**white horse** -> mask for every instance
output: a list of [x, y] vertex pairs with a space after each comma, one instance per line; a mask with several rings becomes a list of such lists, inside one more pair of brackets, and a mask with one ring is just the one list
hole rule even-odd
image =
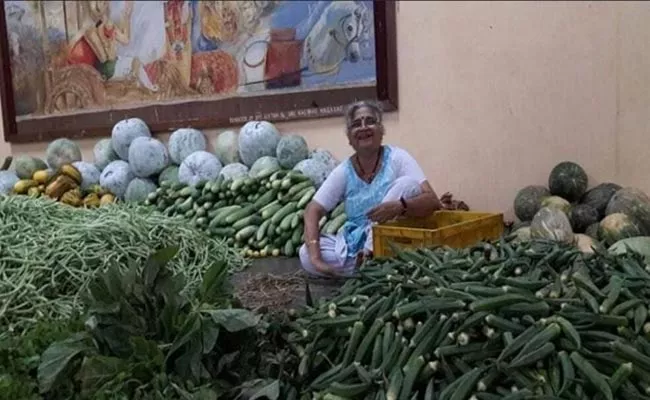
[[[297, 38], [304, 38], [302, 47], [301, 64], [297, 71], [306, 76], [320, 75], [327, 76], [336, 75], [344, 61], [355, 62], [361, 60], [361, 42], [366, 40], [367, 32], [373, 27], [367, 26], [372, 19], [368, 16], [369, 10], [363, 3], [351, 0], [336, 0], [328, 3], [320, 2], [310, 9], [310, 16], [296, 27]], [[241, 70], [242, 81], [239, 90], [245, 92], [264, 90], [264, 64], [270, 39], [270, 29], [265, 29], [247, 38], [241, 46], [242, 50], [238, 55], [238, 59]]]
[[364, 30], [369, 27], [364, 26], [367, 20], [365, 14], [369, 11], [363, 4], [355, 1], [347, 0], [345, 1], [333, 1], [325, 8], [305, 39], [303, 45], [303, 61], [306, 65], [302, 66], [311, 73], [328, 75], [337, 73], [343, 61], [356, 62], [361, 58], [360, 43]]

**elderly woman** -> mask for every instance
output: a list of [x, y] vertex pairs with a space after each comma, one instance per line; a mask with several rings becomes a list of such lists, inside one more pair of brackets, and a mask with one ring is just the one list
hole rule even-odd
[[[395, 146], [383, 145], [384, 128], [382, 122], [382, 111], [375, 103], [361, 102], [351, 105], [346, 112], [347, 135], [349, 143], [354, 150], [354, 154], [335, 168], [319, 189], [304, 212], [305, 242], [299, 253], [302, 266], [309, 274], [322, 277], [348, 276], [353, 274], [362, 259], [372, 252], [372, 223], [381, 223], [401, 217], [424, 217], [441, 208], [441, 203], [415, 159], [405, 150]], [[341, 200], [345, 201], [345, 210], [348, 219], [342, 231], [336, 235], [320, 235], [318, 224], [320, 218], [335, 207]]]

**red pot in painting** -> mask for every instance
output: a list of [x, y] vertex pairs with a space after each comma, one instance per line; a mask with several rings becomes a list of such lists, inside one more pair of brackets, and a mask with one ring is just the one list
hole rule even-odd
[[295, 39], [295, 28], [283, 28], [281, 29], [271, 29], [270, 42], [267, 50], [265, 68], [265, 85], [267, 89], [273, 89], [300, 86], [301, 82], [300, 62], [302, 47], [302, 41]]
[[76, 64], [84, 64], [94, 66], [97, 64], [98, 60], [93, 49], [84, 37], [82, 37], [70, 48], [67, 59], [68, 63], [73, 65]]

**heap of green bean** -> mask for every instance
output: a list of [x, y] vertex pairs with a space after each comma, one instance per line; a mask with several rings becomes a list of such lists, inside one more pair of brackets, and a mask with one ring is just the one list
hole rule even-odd
[[295, 398], [304, 393], [315, 399], [461, 400], [526, 399], [627, 399], [650, 399], [650, 326], [648, 308], [650, 301], [650, 274], [643, 256], [632, 253], [616, 256], [597, 249], [595, 254], [584, 254], [572, 246], [543, 241], [515, 244], [504, 239], [500, 243], [486, 244], [459, 250], [445, 248], [402, 251], [394, 258], [373, 261], [362, 268], [358, 279], [348, 281], [336, 296], [299, 314], [289, 326], [288, 342], [295, 356], [295, 370], [283, 380], [287, 398]]
[[24, 196], [2, 196], [0, 203], [0, 326], [7, 330], [19, 329], [39, 318], [68, 318], [81, 309], [81, 298], [90, 279], [96, 271], [112, 265], [125, 266], [129, 261], [142, 262], [156, 249], [172, 245], [179, 246], [179, 251], [170, 264], [173, 271], [184, 276], [187, 290], [192, 290], [198, 285], [205, 270], [215, 262], [225, 260], [233, 270], [246, 266], [246, 261], [222, 241], [210, 238], [187, 224], [185, 220], [165, 216], [145, 206], [116, 204], [93, 209], [74, 208], [46, 199], [35, 199]]

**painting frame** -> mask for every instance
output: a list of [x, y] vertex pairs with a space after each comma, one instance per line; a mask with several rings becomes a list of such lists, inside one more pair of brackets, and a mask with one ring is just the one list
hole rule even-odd
[[[64, 137], [72, 139], [96, 138], [109, 136], [113, 125], [124, 118], [137, 117], [146, 121], [153, 133], [164, 133], [187, 127], [199, 129], [223, 129], [241, 125], [250, 120], [263, 120], [279, 122], [326, 118], [341, 116], [346, 105], [354, 101], [368, 99], [378, 101], [386, 112], [396, 111], [398, 107], [398, 88], [396, 20], [397, 2], [393, 0], [373, 0], [376, 71], [376, 82], [374, 86], [310, 90], [300, 92], [237, 96], [225, 99], [180, 101], [172, 104], [139, 105], [129, 109], [104, 109], [65, 115], [41, 116], [17, 122], [13, 93], [12, 74], [7, 35], [0, 35], [0, 101], [4, 138], [8, 143], [29, 143], [49, 141]], [[0, 8], [0, 30], [7, 32], [7, 23], [4, 5]]]

